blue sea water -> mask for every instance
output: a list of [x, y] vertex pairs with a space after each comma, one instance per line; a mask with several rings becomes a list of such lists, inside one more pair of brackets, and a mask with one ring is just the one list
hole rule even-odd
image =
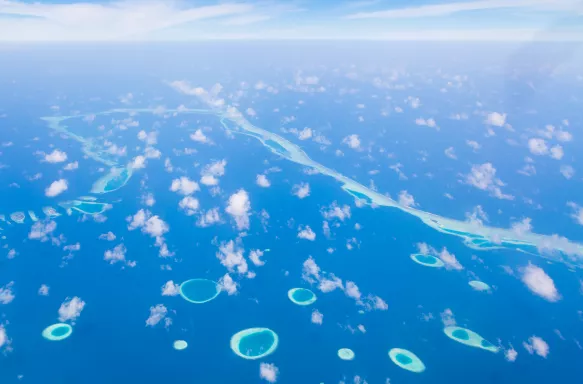
[[[15, 299], [0, 306], [0, 322], [7, 335], [0, 358], [0, 382], [46, 383], [199, 382], [260, 382], [259, 363], [276, 364], [279, 383], [355, 382], [356, 375], [370, 383], [446, 383], [576, 382], [581, 374], [581, 272], [566, 265], [508, 249], [481, 251], [468, 248], [457, 237], [437, 232], [414, 217], [396, 209], [355, 205], [355, 199], [330, 177], [306, 174], [303, 168], [271, 152], [254, 137], [226, 133], [216, 116], [159, 113], [131, 115], [140, 126], [121, 129], [115, 121], [127, 118], [127, 114], [100, 115], [90, 124], [79, 119], [68, 120], [66, 126], [78, 135], [126, 147], [127, 155], [116, 157], [123, 167], [146, 148], [137, 137], [138, 131], [158, 132], [155, 147], [163, 154], [135, 172], [123, 188], [94, 197], [113, 206], [99, 220], [76, 213], [53, 219], [58, 227], [42, 241], [29, 238], [33, 222], [27, 217], [24, 224], [1, 224], [0, 288], [9, 285]], [[492, 58], [493, 47], [441, 47], [442, 52], [466, 52], [456, 61], [432, 47], [437, 62], [422, 61], [426, 54], [406, 46], [293, 45], [277, 49], [256, 44], [237, 46], [98, 46], [93, 49], [63, 46], [2, 47], [3, 60], [0, 73], [1, 157], [0, 213], [33, 210], [42, 218], [42, 207], [88, 195], [93, 183], [107, 172], [108, 167], [85, 156], [80, 143], [51, 131], [40, 116], [90, 114], [115, 108], [204, 107], [198, 100], [172, 90], [167, 83], [179, 79], [210, 89], [216, 82], [223, 85], [222, 93], [243, 112], [252, 107], [258, 116], [247, 116], [254, 124], [294, 142], [318, 162], [396, 199], [402, 189], [410, 192], [423, 210], [461, 220], [478, 204], [489, 214], [489, 225], [504, 227], [529, 216], [534, 232], [583, 240], [566, 202], [582, 203], [580, 175], [569, 181], [559, 173], [559, 164], [579, 164], [578, 137], [583, 120], [579, 110], [583, 90], [575, 69], [568, 67], [552, 76], [537, 73], [545, 61], [510, 63]], [[225, 292], [206, 304], [192, 304], [177, 296], [161, 296], [161, 288], [169, 279], [178, 284], [194, 277], [219, 281], [228, 271], [216, 257], [220, 243], [237, 240], [255, 277], [229, 272], [239, 286], [236, 295]], [[173, 180], [182, 175], [198, 181], [205, 165], [225, 159], [227, 163], [217, 191], [205, 186], [194, 194], [203, 210], [218, 207], [223, 222], [204, 228], [197, 226], [198, 213], [189, 217], [178, 205], [183, 196], [169, 190]], [[560, 161], [536, 157], [537, 174], [531, 178], [516, 172], [531, 155], [523, 142], [534, 130], [567, 119], [575, 140], [563, 144], [566, 156]], [[388, 303], [388, 310], [367, 311], [339, 289], [325, 293], [304, 279], [302, 265], [311, 256], [322, 270], [356, 283], [363, 296], [374, 294]], [[241, 329], [266, 326], [280, 337], [277, 351], [259, 362], [241, 359], [229, 349], [229, 338]], [[450, 309], [458, 325], [475, 331], [492, 344], [519, 351], [515, 362], [507, 362], [503, 355], [459, 344], [444, 336], [441, 314]], [[473, 164], [494, 163], [504, 192], [516, 195], [514, 200], [498, 200], [462, 181]], [[41, 337], [43, 328], [58, 321], [60, 304], [75, 296], [86, 302], [69, 338], [55, 343]], [[129, 231], [127, 218], [146, 208], [170, 225], [164, 240], [173, 256], [161, 259], [154, 238], [138, 229]], [[562, 299], [553, 303], [532, 293], [521, 280], [521, 270], [533, 262], [551, 276]], [[445, 247], [465, 269], [460, 271], [422, 267], [409, 259], [422, 241], [439, 251]], [[230, 196], [243, 188], [250, 198], [250, 228], [239, 230], [225, 209]], [[391, 347], [409, 349], [423, 361], [427, 370], [419, 375], [398, 368], [387, 356]], [[485, 138], [484, 111], [506, 112], [513, 129], [496, 128], [496, 137]], [[322, 210], [334, 203], [351, 207], [351, 218], [330, 220], [331, 238], [322, 232]], [[294, 287], [311, 288], [319, 299], [308, 307], [293, 305], [286, 293]], [[55, 148], [63, 151], [80, 166], [75, 172], [41, 160]], [[522, 346], [533, 334], [547, 341], [550, 352], [545, 358], [531, 354]], [[309, 127], [326, 136], [331, 145], [300, 139], [289, 130]], [[103, 254], [121, 243], [127, 248], [126, 258], [137, 265], [106, 262]], [[145, 326], [151, 308], [163, 303], [172, 322]], [[296, 78], [299, 73], [316, 75], [325, 91], [299, 89]], [[45, 197], [45, 187], [62, 177], [68, 180], [68, 189], [56, 198]], [[513, 96], [530, 78], [543, 89], [518, 99]], [[356, 152], [341, 142], [349, 134], [359, 134], [362, 149]], [[212, 146], [194, 142], [188, 136], [200, 128], [213, 141]], [[467, 283], [476, 278], [494, 287], [491, 293], [474, 291]], [[257, 268], [249, 261], [249, 250], [268, 250], [262, 255], [265, 265]], [[293, 194], [294, 185], [309, 182], [311, 194], [302, 200]], [[307, 225], [317, 234], [314, 241], [298, 239], [298, 227]], [[354, 361], [341, 361], [336, 353], [339, 348], [351, 348], [356, 354]], [[418, 117], [437, 119], [439, 130], [413, 124]], [[267, 93], [252, 86], [260, 81], [276, 86], [279, 93]], [[393, 75], [404, 88], [379, 86], [376, 78], [386, 81]], [[272, 185], [265, 189], [255, 184], [257, 174], [266, 174]], [[521, 70], [525, 80], [516, 85], [507, 68]], [[188, 341], [188, 349], [176, 352], [171, 345], [177, 339]], [[310, 322], [314, 308], [324, 315], [322, 325]], [[457, 162], [442, 155], [450, 145], [456, 148]], [[153, 207], [145, 206], [143, 196], [149, 192], [156, 198]], [[478, 140], [483, 147], [475, 153], [465, 141]], [[421, 106], [410, 108], [407, 97], [419, 97]], [[467, 113], [468, 120], [449, 120], [454, 113]], [[42, 283], [50, 287], [48, 297], [37, 294]], [[108, 230], [116, 234], [114, 241], [99, 240]], [[171, 158], [173, 172], [165, 171], [164, 159]], [[80, 243], [79, 251], [64, 250], [64, 246]], [[389, 167], [400, 163], [404, 178]], [[267, 223], [262, 222], [262, 211], [269, 212]], [[567, 100], [560, 104], [553, 101], [561, 95]], [[395, 105], [406, 109], [396, 114]]]

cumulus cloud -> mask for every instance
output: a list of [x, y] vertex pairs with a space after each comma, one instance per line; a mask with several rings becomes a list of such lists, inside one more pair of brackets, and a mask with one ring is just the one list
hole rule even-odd
[[450, 253], [446, 248], [443, 248], [441, 252], [437, 255], [444, 263], [446, 268], [449, 269], [458, 270], [462, 270], [463, 266], [461, 265], [457, 259], [454, 254]]
[[545, 140], [540, 138], [531, 138], [528, 142], [529, 151], [533, 154], [536, 155], [544, 155], [548, 154], [549, 150]]
[[552, 147], [551, 146], [550, 153], [551, 158], [558, 160], [560, 160], [563, 158], [564, 154], [564, 152], [562, 146], [558, 145], [556, 145]]
[[332, 220], [337, 219], [343, 221], [351, 217], [351, 211], [348, 205], [339, 206], [335, 200], [329, 207], [322, 208], [321, 213], [323, 217], [327, 220]]
[[146, 160], [145, 156], [139, 155], [135, 157], [132, 160], [129, 165], [132, 169], [139, 169], [144, 168], [146, 164]]
[[99, 237], [100, 240], [103, 240], [112, 241], [116, 239], [116, 235], [112, 232], [110, 231], [104, 234], [101, 234]]
[[230, 272], [236, 272], [240, 274], [246, 274], [248, 271], [248, 266], [247, 262], [243, 256], [244, 250], [240, 247], [232, 240], [221, 243], [219, 247], [219, 251], [216, 253], [216, 257], [220, 260], [221, 264], [225, 266]]
[[70, 321], [74, 322], [80, 315], [85, 306], [86, 303], [78, 297], [76, 296], [72, 298], [67, 298], [61, 305], [58, 311], [59, 319], [60, 322]]
[[47, 296], [49, 295], [49, 291], [50, 287], [45, 284], [42, 284], [39, 289], [38, 292], [39, 295], [43, 296]]
[[544, 270], [539, 267], [531, 264], [522, 269], [522, 276], [521, 278], [524, 284], [534, 293], [551, 302], [555, 302], [560, 299], [560, 295], [552, 279], [548, 276]]
[[448, 147], [444, 152], [447, 157], [451, 159], [457, 159], [457, 157], [455, 153], [455, 151], [453, 147]]
[[168, 311], [166, 307], [162, 304], [158, 304], [158, 305], [150, 307], [150, 314], [146, 321], [146, 326], [150, 326], [152, 327], [156, 325], [165, 318], [166, 318]]
[[104, 260], [109, 262], [110, 264], [114, 264], [120, 262], [124, 263], [131, 267], [135, 267], [136, 263], [135, 261], [126, 261], [126, 256], [127, 250], [124, 244], [119, 244], [110, 250], [106, 250], [104, 254]]
[[52, 234], [57, 227], [57, 223], [51, 219], [47, 221], [40, 221], [36, 222], [32, 225], [31, 230], [28, 235], [28, 238], [32, 240], [37, 240], [44, 241], [48, 240], [48, 236]]
[[293, 186], [292, 191], [293, 194], [299, 198], [302, 199], [310, 195], [310, 187], [308, 183], [301, 183]]
[[225, 159], [217, 161], [207, 165], [201, 172], [202, 177], [201, 179], [201, 183], [208, 186], [213, 186], [219, 183], [218, 177], [224, 176], [225, 172], [225, 168], [227, 163]]
[[157, 215], [152, 215], [148, 210], [140, 209], [135, 215], [131, 216], [126, 219], [129, 222], [128, 229], [133, 230], [140, 228], [143, 233], [147, 234], [156, 239], [155, 245], [160, 248], [160, 256], [164, 257], [171, 256], [164, 241], [163, 235], [168, 232], [170, 228], [168, 224]]
[[179, 284], [175, 284], [172, 280], [168, 280], [161, 288], [161, 295], [164, 296], [175, 296], [179, 295], [180, 291], [179, 288]]
[[484, 210], [483, 209], [481, 205], [479, 205], [475, 207], [471, 213], [470, 212], [466, 212], [466, 220], [471, 223], [477, 225], [483, 225], [484, 222], [488, 222], [489, 221], [488, 216]]
[[191, 180], [187, 177], [182, 176], [182, 177], [173, 180], [170, 187], [170, 190], [184, 195], [189, 195], [201, 189], [196, 181]]
[[501, 191], [500, 187], [505, 185], [500, 179], [496, 177], [496, 170], [491, 163], [486, 163], [479, 165], [473, 165], [469, 174], [465, 175], [465, 183], [481, 190], [488, 191], [493, 196], [500, 199], [514, 200], [514, 196], [505, 194]]
[[487, 115], [486, 122], [489, 125], [500, 127], [503, 127], [505, 124], [507, 115], [496, 112], [492, 112]]
[[1, 324], [0, 325], [0, 348], [9, 343], [10, 341], [7, 334], [5, 327]]
[[270, 182], [264, 174], [259, 174], [261, 175], [257, 175], [256, 180], [256, 184], [262, 187], [267, 188], [271, 186]]
[[323, 322], [323, 314], [316, 309], [315, 308], [312, 312], [311, 317], [311, 322], [315, 324], [321, 325]]
[[532, 231], [532, 227], [531, 223], [532, 219], [530, 218], [525, 218], [519, 222], [516, 222], [512, 223], [512, 230], [519, 235], [523, 235], [528, 232]]
[[200, 205], [198, 199], [194, 198], [191, 196], [185, 196], [179, 203], [179, 207], [183, 210], [184, 210], [187, 215], [190, 216], [195, 214], [199, 208]]
[[436, 122], [433, 118], [426, 119], [422, 118], [418, 118], [415, 120], [415, 124], [421, 126], [426, 126], [432, 128], [436, 128], [438, 129]]
[[63, 179], [61, 179], [51, 183], [51, 185], [45, 189], [45, 195], [48, 197], [54, 197], [60, 194], [68, 189], [68, 184], [67, 180]]
[[57, 149], [54, 149], [50, 154], [46, 154], [44, 159], [46, 162], [53, 163], [58, 163], [65, 162], [67, 159], [67, 154], [64, 152]]
[[221, 220], [218, 208], [214, 208], [206, 211], [207, 212], [202, 212], [197, 221], [196, 225], [200, 227], [208, 227], [216, 223], [219, 223]]
[[206, 144], [211, 142], [209, 138], [205, 135], [204, 134], [201, 129], [197, 129], [194, 133], [190, 135], [190, 139], [196, 142], [204, 143]]
[[523, 345], [527, 351], [531, 354], [535, 354], [541, 357], [546, 358], [549, 353], [549, 346], [542, 338], [533, 335], [533, 336], [529, 338], [527, 342], [523, 342]]
[[239, 230], [249, 229], [249, 212], [251, 208], [248, 194], [244, 189], [240, 189], [240, 190], [230, 196], [227, 208], [224, 210], [235, 220], [238, 231]]
[[13, 280], [3, 287], [0, 287], [0, 304], [8, 304], [12, 302], [14, 300], [15, 296], [12, 291], [12, 288], [14, 284]]
[[266, 263], [260, 258], [263, 256], [264, 252], [260, 250], [251, 250], [249, 254], [249, 258], [255, 266], [262, 266]]
[[399, 204], [403, 206], [408, 208], [413, 207], [416, 205], [414, 198], [414, 197], [405, 190], [401, 190], [403, 191], [400, 191], [398, 200]]
[[510, 362], [514, 362], [516, 360], [518, 353], [515, 349], [512, 347], [504, 351], [505, 359]]
[[299, 231], [297, 237], [301, 239], [305, 239], [307, 240], [314, 241], [316, 237], [316, 235], [309, 226], [305, 226], [305, 227], [300, 226], [298, 229]]
[[68, 163], [63, 169], [67, 171], [72, 171], [78, 169], [78, 165], [79, 165], [77, 161], [73, 161], [75, 162]]
[[279, 370], [274, 364], [262, 363], [260, 365], [260, 377], [265, 380], [271, 383], [276, 383], [279, 372]]
[[218, 280], [221, 287], [221, 289], [225, 291], [228, 295], [232, 295], [236, 293], [238, 288], [238, 284], [234, 281], [228, 273]]
[[347, 136], [343, 139], [342, 143], [346, 144], [348, 146], [353, 149], [360, 149], [361, 142], [358, 135], [357, 134], [353, 134], [348, 136]]
[[570, 179], [574, 176], [575, 172], [575, 170], [572, 166], [568, 165], [562, 165], [560, 168], [560, 172], [566, 179]]
[[475, 151], [478, 151], [481, 147], [481, 146], [477, 141], [471, 140], [466, 140], [466, 144]]

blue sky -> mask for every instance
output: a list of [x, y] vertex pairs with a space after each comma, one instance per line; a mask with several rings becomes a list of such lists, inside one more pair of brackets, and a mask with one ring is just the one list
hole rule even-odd
[[221, 39], [354, 39], [377, 40], [488, 40], [502, 41], [549, 40], [583, 40], [583, 3], [579, 0], [428, 0], [398, 1], [378, 0], [348, 1], [178, 1], [156, 0], [84, 1], [38, 1], [0, 0], [0, 41], [179, 41]]

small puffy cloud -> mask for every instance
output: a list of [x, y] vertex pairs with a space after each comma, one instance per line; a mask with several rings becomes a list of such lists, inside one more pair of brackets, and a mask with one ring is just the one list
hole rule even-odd
[[353, 149], [360, 149], [361, 142], [358, 135], [357, 134], [353, 134], [348, 136], [347, 136], [343, 139], [342, 143], [346, 144], [348, 146]]
[[493, 167], [491, 163], [486, 163], [479, 165], [473, 165], [469, 174], [465, 175], [465, 183], [481, 190], [489, 191], [492, 196], [501, 199], [514, 200], [513, 196], [502, 193], [500, 187], [505, 185], [500, 179], [496, 177], [496, 168]]
[[4, 346], [5, 344], [10, 343], [5, 327], [1, 324], [0, 325], [0, 348]]
[[575, 170], [572, 166], [568, 165], [562, 165], [560, 168], [560, 172], [566, 179], [570, 179], [574, 176], [575, 172]]
[[167, 308], [162, 304], [158, 304], [158, 305], [150, 307], [150, 314], [146, 321], [146, 326], [150, 326], [152, 327], [156, 325], [165, 318], [168, 312]]
[[48, 285], [42, 284], [39, 289], [38, 292], [39, 295], [43, 296], [47, 296], [49, 295], [49, 291], [50, 289]]
[[292, 191], [293, 194], [299, 198], [302, 199], [310, 195], [310, 188], [309, 183], [301, 183], [293, 186]]
[[361, 294], [358, 287], [355, 283], [350, 281], [346, 281], [345, 288], [345, 294], [349, 297], [354, 299], [355, 300], [359, 301], [361, 297]]
[[129, 165], [132, 169], [139, 169], [144, 168], [146, 164], [146, 160], [145, 156], [139, 155], [135, 157], [132, 160]]
[[28, 238], [32, 240], [37, 240], [44, 241], [48, 240], [48, 236], [56, 229], [57, 223], [52, 220], [47, 221], [39, 221], [33, 224], [29, 233]]
[[276, 383], [279, 372], [279, 370], [274, 364], [262, 363], [260, 365], [260, 378], [261, 378], [271, 383]]
[[158, 133], [154, 131], [155, 132], [151, 132], [147, 133], [143, 130], [140, 130], [137, 136], [139, 140], [143, 141], [148, 145], [153, 145], [157, 143], [157, 137]]
[[522, 269], [522, 276], [521, 278], [524, 284], [534, 293], [551, 302], [555, 302], [560, 299], [560, 295], [552, 279], [548, 276], [544, 270], [539, 267], [531, 264]]
[[297, 237], [301, 239], [305, 239], [307, 240], [314, 241], [316, 237], [316, 235], [309, 226], [304, 226], [306, 227], [299, 226], [299, 231]]
[[458, 270], [462, 270], [463, 266], [461, 265], [457, 259], [454, 254], [450, 253], [446, 248], [443, 248], [441, 252], [437, 255], [444, 263], [446, 268], [449, 269]]
[[65, 162], [67, 159], [67, 154], [64, 152], [57, 149], [54, 149], [50, 154], [46, 154], [44, 159], [46, 162], [53, 163], [58, 163]]
[[471, 223], [474, 224], [479, 225], [483, 225], [484, 222], [488, 222], [489, 221], [488, 216], [484, 210], [483, 209], [481, 205], [479, 205], [475, 207], [471, 213], [470, 212], [466, 212], [466, 220]]
[[179, 203], [179, 207], [183, 210], [185, 211], [188, 216], [194, 215], [198, 210], [200, 205], [198, 199], [194, 198], [191, 196], [185, 196]]
[[200, 183], [207, 186], [215, 186], [219, 184], [219, 181], [215, 176], [211, 175], [203, 175], [200, 180]]
[[49, 187], [45, 189], [45, 195], [48, 197], [54, 197], [60, 194], [68, 189], [68, 184], [67, 180], [63, 179], [61, 179], [51, 183]]
[[221, 264], [227, 268], [231, 272], [236, 272], [240, 274], [246, 274], [248, 271], [248, 265], [243, 255], [244, 250], [237, 245], [232, 239], [228, 242], [224, 242], [220, 244], [219, 248], [219, 252], [216, 253], [216, 257], [220, 260]]
[[405, 190], [401, 190], [403, 191], [400, 191], [398, 200], [399, 204], [403, 206], [408, 208], [413, 207], [416, 205], [414, 198], [414, 197]]
[[248, 116], [255, 117], [256, 115], [256, 111], [252, 108], [247, 108], [246, 113]]
[[343, 289], [343, 287], [342, 280], [332, 274], [329, 275], [331, 276], [321, 278], [318, 285], [318, 288], [321, 292], [326, 293], [331, 292], [337, 289]]
[[421, 126], [426, 126], [432, 128], [437, 128], [437, 126], [436, 121], [432, 118], [426, 119], [422, 118], [418, 118], [415, 120], [415, 124]]
[[15, 296], [12, 291], [12, 288], [14, 284], [13, 280], [3, 287], [0, 287], [0, 304], [8, 304], [12, 302], [14, 300]]
[[234, 281], [228, 273], [227, 273], [220, 279], [219, 280], [219, 284], [222, 290], [224, 290], [228, 295], [232, 295], [236, 293], [238, 288], [238, 284]]
[[[104, 260], [109, 262], [110, 264], [114, 264], [118, 262], [126, 263], [126, 257], [127, 250], [124, 244], [119, 244], [110, 250], [106, 250], [104, 254]], [[128, 261], [127, 264], [128, 266], [132, 267], [136, 265], [136, 263], [132, 261]]]
[[528, 147], [530, 152], [535, 155], [544, 155], [548, 154], [549, 150], [549, 149], [545, 140], [540, 138], [531, 138], [528, 142]]
[[221, 220], [218, 208], [214, 208], [206, 211], [207, 212], [202, 212], [197, 221], [196, 225], [200, 227], [208, 227], [216, 223], [219, 223]]
[[209, 143], [211, 142], [209, 138], [206, 136], [204, 134], [201, 129], [197, 129], [194, 133], [190, 135], [190, 139], [196, 142], [205, 143]]
[[478, 151], [481, 147], [481, 146], [477, 141], [471, 140], [466, 140], [466, 144], [475, 151]]
[[173, 180], [170, 187], [170, 190], [184, 195], [189, 195], [201, 189], [196, 181], [191, 180], [187, 177], [182, 176], [182, 177]]
[[69, 320], [74, 322], [80, 315], [85, 306], [86, 303], [78, 297], [76, 296], [72, 298], [67, 298], [61, 305], [58, 311], [59, 321], [64, 322]]
[[68, 163], [63, 169], [67, 171], [72, 171], [78, 169], [79, 164], [78, 163], [77, 161], [73, 161], [75, 162]]
[[112, 241], [116, 239], [116, 235], [112, 232], [110, 231], [104, 234], [101, 234], [99, 237], [100, 240], [103, 240]]
[[203, 170], [201, 172], [202, 175], [210, 175], [219, 177], [224, 175], [225, 174], [225, 170], [227, 163], [227, 161], [223, 159], [224, 160], [217, 161], [209, 164], [205, 166]]
[[263, 256], [264, 252], [260, 250], [251, 250], [249, 254], [249, 258], [255, 266], [262, 266], [266, 263], [260, 258]]
[[453, 159], [457, 159], [457, 157], [455, 153], [455, 151], [453, 147], [448, 147], [444, 152], [444, 153], [448, 158]]
[[256, 180], [256, 184], [260, 186], [260, 187], [267, 188], [271, 186], [271, 184], [270, 182], [264, 174], [259, 174], [261, 175], [257, 175]]
[[302, 274], [302, 278], [310, 283], [312, 283], [320, 279], [320, 269], [313, 258], [310, 255], [309, 258], [304, 261], [303, 265]]
[[339, 206], [335, 200], [330, 206], [322, 209], [321, 212], [322, 216], [327, 220], [331, 220], [336, 219], [343, 221], [351, 217], [351, 211], [348, 205]]
[[238, 231], [239, 230], [249, 229], [249, 211], [251, 208], [248, 194], [244, 189], [240, 189], [240, 190], [230, 196], [227, 208], [224, 210], [235, 220]]
[[313, 134], [313, 130], [311, 128], [305, 127], [303, 130], [298, 133], [298, 138], [301, 140], [306, 140], [311, 138]]
[[486, 124], [494, 126], [501, 127], [505, 125], [507, 115], [496, 112], [492, 112], [487, 115], [486, 120]]
[[451, 309], [447, 308], [440, 314], [440, 316], [444, 327], [452, 326], [456, 326], [456, 321], [453, 313]]
[[168, 280], [161, 288], [161, 295], [164, 296], [175, 296], [179, 295], [180, 291], [179, 290], [179, 284], [175, 284], [172, 280]]
[[323, 314], [316, 309], [314, 309], [311, 315], [311, 322], [315, 324], [321, 325], [323, 322]]
[[549, 353], [549, 346], [542, 338], [533, 335], [533, 336], [529, 338], [527, 342], [523, 342], [523, 345], [527, 351], [531, 354], [535, 354], [541, 357], [546, 358]]
[[515, 349], [511, 347], [504, 352], [505, 359], [510, 362], [514, 362], [516, 360], [518, 353]]
[[532, 228], [531, 221], [533, 220], [530, 218], [525, 218], [519, 222], [512, 223], [512, 230], [519, 235], [523, 235], [526, 233], [531, 232]]
[[583, 225], [583, 207], [580, 206], [572, 202], [570, 202], [566, 204], [573, 209], [573, 213], [571, 216], [579, 225]]
[[556, 145], [552, 147], [551, 146], [550, 153], [551, 158], [558, 160], [560, 160], [563, 158], [564, 154], [564, 152], [562, 146], [558, 145]]

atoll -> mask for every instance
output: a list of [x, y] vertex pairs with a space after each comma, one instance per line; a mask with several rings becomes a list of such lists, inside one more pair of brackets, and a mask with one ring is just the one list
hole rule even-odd
[[245, 359], [253, 360], [262, 358], [271, 354], [277, 349], [279, 341], [277, 334], [273, 331], [267, 328], [250, 328], [241, 331], [232, 336], [230, 343], [231, 348], [235, 354]]
[[208, 302], [216, 298], [221, 291], [219, 284], [214, 281], [205, 279], [198, 278], [185, 281], [180, 286], [179, 291], [182, 298], [191, 303], [200, 304]]

